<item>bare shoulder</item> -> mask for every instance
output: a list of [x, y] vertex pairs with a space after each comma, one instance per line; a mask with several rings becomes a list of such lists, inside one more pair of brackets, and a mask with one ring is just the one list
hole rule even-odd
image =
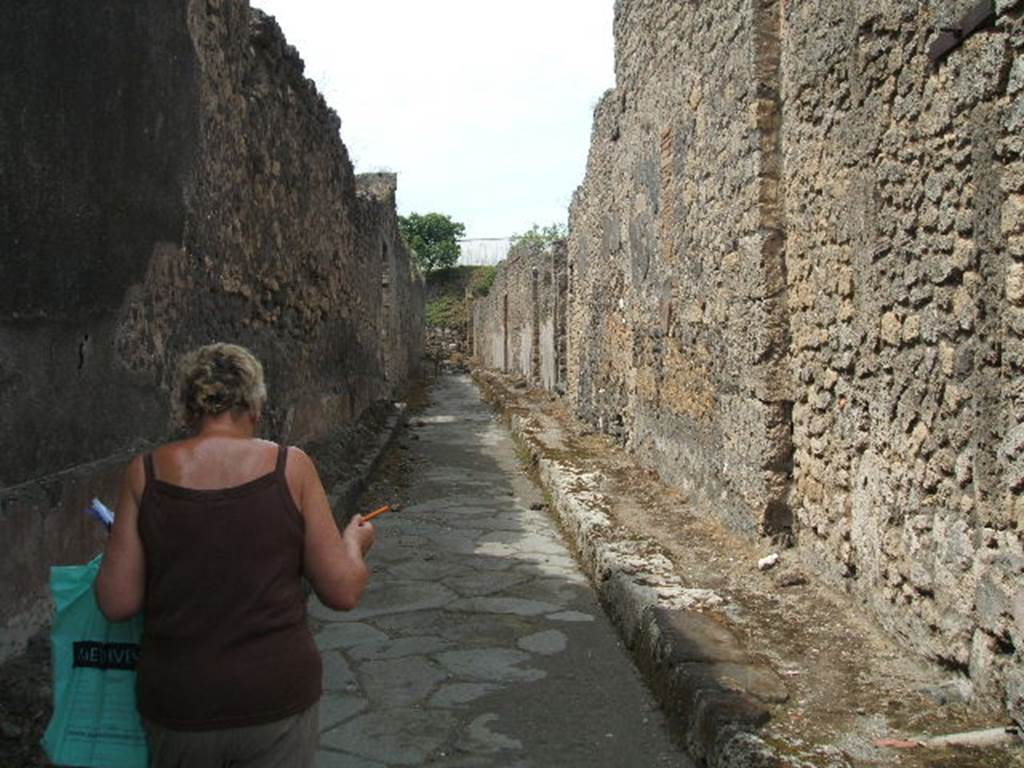
[[287, 446], [287, 465], [289, 468], [293, 467], [304, 472], [315, 468], [314, 462], [304, 450], [296, 446]]
[[169, 459], [174, 460], [183, 453], [191, 449], [195, 442], [195, 437], [190, 437], [171, 441], [162, 444], [152, 449], [151, 454], [155, 460]]
[[133, 486], [135, 480], [144, 480], [145, 474], [145, 467], [144, 462], [145, 458], [145, 454], [136, 454], [129, 462], [126, 469], [126, 473], [129, 480], [133, 482]]
[[313, 482], [317, 476], [315, 466], [311, 458], [302, 449], [295, 446], [287, 446], [285, 470], [285, 478], [294, 501], [302, 514], [306, 515], [307, 502], [314, 486]]
[[144, 460], [145, 454], [138, 454], [131, 459], [126, 468], [123, 481], [124, 485], [129, 489], [136, 502], [140, 500], [144, 491], [145, 485], [145, 471]]
[[[253, 439], [241, 442], [242, 450], [249, 452], [255, 452], [264, 457], [275, 461], [281, 444], [261, 438], [251, 438]], [[292, 453], [289, 452], [289, 458]]]
[[297, 446], [288, 446], [285, 468], [285, 473], [290, 485], [297, 490], [302, 489], [318, 478], [318, 474], [315, 463], [307, 453]]

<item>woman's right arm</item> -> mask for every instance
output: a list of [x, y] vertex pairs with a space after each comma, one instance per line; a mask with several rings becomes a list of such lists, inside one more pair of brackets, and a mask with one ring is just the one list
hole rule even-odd
[[294, 481], [298, 489], [297, 502], [305, 521], [304, 554], [305, 574], [321, 602], [335, 610], [351, 610], [357, 606], [370, 574], [363, 557], [374, 542], [375, 534], [372, 524], [363, 522], [357, 514], [345, 528], [344, 534], [340, 531], [331, 511], [324, 488], [312, 460], [301, 449], [290, 447], [288, 457], [288, 465], [295, 473]]

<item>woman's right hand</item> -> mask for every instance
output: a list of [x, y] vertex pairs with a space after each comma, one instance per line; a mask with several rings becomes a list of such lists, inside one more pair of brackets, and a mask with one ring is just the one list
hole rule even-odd
[[368, 522], [364, 522], [361, 515], [355, 514], [351, 519], [345, 529], [343, 537], [354, 541], [359, 545], [362, 556], [366, 554], [375, 542], [375, 529], [372, 523]]

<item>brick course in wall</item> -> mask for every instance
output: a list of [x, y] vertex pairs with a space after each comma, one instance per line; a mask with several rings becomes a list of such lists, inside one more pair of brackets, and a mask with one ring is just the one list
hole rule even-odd
[[418, 363], [422, 348], [423, 285], [397, 233], [393, 175], [356, 177], [339, 134], [339, 120], [304, 76], [302, 63], [273, 21], [241, 0], [106, 0], [87, 4], [21, 4], [11, 8], [0, 31], [5, 66], [0, 67], [0, 245], [3, 257], [0, 297], [0, 443], [8, 447], [0, 461], [0, 656], [15, 648], [39, 619], [49, 564], [80, 561], [99, 550], [100, 536], [80, 511], [91, 494], [112, 500], [121, 467], [131, 453], [168, 437], [168, 388], [179, 353], [202, 343], [225, 339], [250, 346], [265, 364], [270, 396], [263, 433], [275, 439], [302, 444], [352, 424], [375, 403], [395, 396]]
[[[791, 543], [822, 577], [860, 597], [880, 621], [910, 647], [970, 679], [978, 695], [1003, 702], [1024, 723], [1024, 549], [1024, 160], [1024, 2], [996, 2], [997, 21], [965, 40], [937, 67], [926, 53], [941, 28], [955, 24], [971, 3], [801, 3], [776, 0], [727, 0], [713, 4], [621, 0], [615, 5], [616, 85], [597, 105], [586, 176], [571, 202], [567, 266], [567, 398], [579, 415], [618, 439], [701, 508], [741, 529]], [[502, 307], [493, 295], [474, 312], [478, 355], [486, 365], [526, 374], [516, 355], [523, 278], [508, 277], [510, 355], [502, 358]]]

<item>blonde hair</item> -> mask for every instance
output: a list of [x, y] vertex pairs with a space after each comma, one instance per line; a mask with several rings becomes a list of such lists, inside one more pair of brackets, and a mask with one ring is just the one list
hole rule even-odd
[[175, 419], [181, 426], [194, 427], [202, 417], [217, 415], [230, 410], [249, 410], [259, 414], [267, 395], [262, 365], [250, 351], [238, 345], [225, 343], [213, 343], [184, 354], [179, 363], [176, 383], [172, 396], [172, 411]]

